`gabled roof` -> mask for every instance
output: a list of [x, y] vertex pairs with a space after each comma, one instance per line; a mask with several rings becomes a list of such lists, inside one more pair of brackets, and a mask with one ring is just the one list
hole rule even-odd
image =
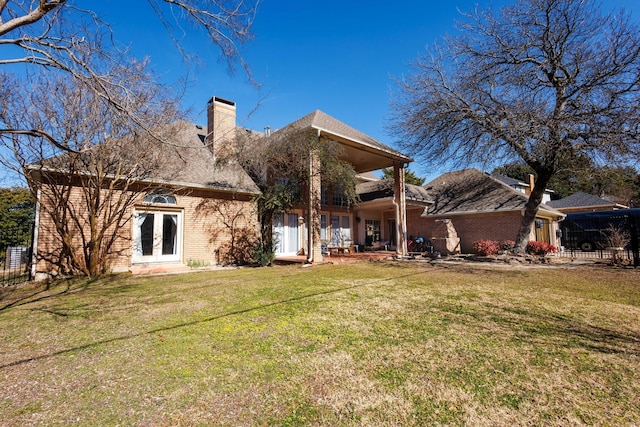
[[277, 131], [272, 134], [285, 133], [291, 129], [315, 129], [326, 136], [338, 141], [345, 146], [349, 160], [359, 173], [392, 166], [394, 162], [407, 163], [413, 161], [413, 159], [365, 134], [319, 110], [315, 111], [291, 123], [284, 128]]
[[556, 209], [575, 208], [600, 208], [621, 207], [623, 206], [616, 203], [599, 197], [582, 192], [578, 192], [561, 199], [552, 201], [546, 204]]
[[[356, 192], [360, 198], [361, 202], [365, 202], [370, 201], [387, 198], [392, 198], [394, 195], [394, 179], [382, 179], [382, 180], [366, 182], [357, 184], [356, 188]], [[430, 203], [429, 195], [425, 188], [415, 185], [409, 184], [405, 184], [405, 192], [407, 203], [425, 205]]]
[[[426, 208], [423, 216], [432, 215], [446, 215], [497, 212], [519, 210], [523, 210], [528, 200], [527, 196], [488, 174], [475, 169], [466, 169], [443, 174], [425, 185], [427, 191], [433, 203]], [[553, 215], [563, 217], [562, 213], [544, 204], [538, 210]]]

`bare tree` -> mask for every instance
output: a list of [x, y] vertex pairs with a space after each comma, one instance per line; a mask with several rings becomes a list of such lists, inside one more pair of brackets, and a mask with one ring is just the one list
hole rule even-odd
[[[219, 262], [239, 265], [248, 264], [254, 262], [257, 234], [254, 226], [255, 211], [246, 209], [246, 204], [233, 200], [217, 199], [203, 199], [196, 208], [196, 216], [207, 219], [206, 231], [209, 235], [209, 241], [213, 244], [218, 244], [219, 248], [217, 255]], [[219, 244], [222, 240], [225, 243]]]
[[[60, 71], [84, 85], [104, 100], [117, 114], [126, 115], [139, 127], [151, 130], [128, 102], [129, 98], [120, 97], [120, 92], [127, 89], [112, 71], [136, 62], [127, 51], [120, 48], [110, 26], [94, 10], [83, 8], [75, 0], [0, 0], [0, 65], [27, 64], [27, 70], [41, 68], [52, 71]], [[151, 14], [155, 13], [181, 52], [186, 56], [186, 50], [181, 44], [176, 34], [188, 27], [204, 35], [221, 50], [221, 54], [232, 71], [239, 62], [250, 80], [254, 84], [248, 67], [240, 53], [239, 46], [252, 38], [251, 28], [260, 0], [147, 0]], [[20, 126], [9, 128], [6, 123], [0, 123], [0, 134], [31, 131]], [[61, 141], [53, 141], [60, 148], [64, 148]], [[3, 98], [11, 93], [3, 93]]]
[[[0, 64], [30, 63], [63, 69], [80, 75], [97, 77], [97, 63], [87, 62], [83, 54], [77, 54], [89, 45], [100, 46], [103, 53], [118, 52], [113, 44], [106, 48], [103, 35], [112, 36], [108, 22], [103, 21], [94, 10], [82, 8], [75, 0], [1, 0], [0, 5], [0, 45], [15, 47], [11, 54], [0, 60]], [[147, 0], [150, 11], [157, 16], [181, 52], [186, 52], [175, 33], [183, 32], [186, 25], [204, 33], [212, 43], [220, 48], [222, 55], [232, 70], [238, 61], [248, 73], [248, 68], [239, 51], [239, 46], [252, 38], [251, 28], [260, 0]]]
[[[0, 120], [15, 128], [22, 125], [27, 131], [4, 134], [2, 141], [15, 157], [14, 161], [3, 159], [5, 164], [23, 171], [29, 186], [39, 202], [44, 243], [38, 257], [58, 267], [61, 273], [80, 273], [93, 276], [106, 272], [113, 257], [131, 250], [120, 243], [128, 240], [126, 235], [127, 225], [131, 218], [133, 203], [140, 200], [140, 193], [148, 191], [154, 187], [151, 180], [165, 150], [158, 150], [151, 135], [140, 131], [136, 123], [127, 115], [121, 115], [105, 100], [81, 82], [61, 75], [45, 73], [28, 86], [17, 90], [10, 76], [2, 75], [0, 91], [12, 94], [4, 98], [0, 111]], [[119, 67], [109, 73], [118, 77], [124, 89], [116, 94], [118, 102], [126, 103], [129, 110], [151, 127], [164, 139], [171, 139], [171, 127], [165, 123], [175, 120], [177, 106], [176, 102], [166, 98], [164, 88], [156, 86], [148, 79], [143, 64], [137, 66]]]
[[557, 171], [579, 156], [585, 155], [600, 163], [618, 161], [637, 155], [640, 147], [640, 29], [625, 13], [603, 14], [592, 0], [521, 0], [497, 13], [479, 10], [465, 15], [457, 35], [445, 38], [443, 43], [415, 62], [412, 74], [400, 81], [401, 92], [393, 107], [396, 112], [391, 126], [400, 136], [400, 145], [427, 162], [441, 163], [449, 159], [488, 164], [520, 158], [537, 173], [537, 182], [530, 196], [516, 241], [515, 252], [523, 252], [546, 186]]

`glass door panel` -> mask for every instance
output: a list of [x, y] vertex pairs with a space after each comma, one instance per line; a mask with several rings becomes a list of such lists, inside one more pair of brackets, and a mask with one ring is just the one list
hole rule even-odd
[[287, 245], [284, 251], [291, 253], [297, 253], [299, 249], [299, 237], [298, 218], [298, 214], [288, 214], [287, 234], [288, 232], [287, 241]]
[[140, 237], [141, 255], [145, 256], [149, 256], [153, 254], [153, 246], [154, 234], [153, 230], [154, 226], [154, 214], [150, 213], [145, 214], [141, 214], [142, 221], [140, 225]]
[[177, 215], [173, 214], [163, 214], [163, 222], [162, 245], [162, 255], [175, 255], [177, 252]]

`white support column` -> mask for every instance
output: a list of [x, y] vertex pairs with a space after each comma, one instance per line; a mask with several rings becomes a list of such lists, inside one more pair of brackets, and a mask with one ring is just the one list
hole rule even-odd
[[405, 181], [405, 171], [403, 163], [394, 163], [394, 203], [396, 210], [396, 251], [398, 256], [408, 256], [407, 242], [406, 202]]

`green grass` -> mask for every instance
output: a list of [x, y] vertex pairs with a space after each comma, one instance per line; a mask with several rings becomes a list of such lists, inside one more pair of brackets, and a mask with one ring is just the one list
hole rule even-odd
[[421, 264], [370, 263], [358, 265], [241, 269], [150, 277], [114, 276], [102, 279], [60, 281], [48, 287], [33, 286], [0, 292], [0, 425], [226, 425], [231, 426], [474, 425], [635, 425], [640, 424], [640, 271], [597, 268], [492, 269], [472, 266], [437, 267]]

